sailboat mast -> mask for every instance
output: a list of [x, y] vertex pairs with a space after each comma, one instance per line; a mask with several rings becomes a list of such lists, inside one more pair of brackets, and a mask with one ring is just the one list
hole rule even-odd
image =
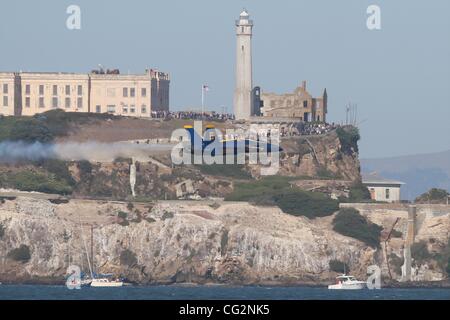
[[93, 244], [93, 230], [94, 228], [92, 224], [91, 226], [91, 254], [92, 268], [95, 273], [94, 259]]
[[81, 217], [80, 219], [80, 223], [81, 235], [80, 233], [83, 242], [87, 259], [90, 272], [91, 275], [91, 279], [94, 279], [93, 272], [89, 255], [87, 246], [83, 233], [83, 227], [81, 221]]

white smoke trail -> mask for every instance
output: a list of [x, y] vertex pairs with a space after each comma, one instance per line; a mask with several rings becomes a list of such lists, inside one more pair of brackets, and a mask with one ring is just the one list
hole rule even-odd
[[38, 142], [32, 143], [27, 143], [22, 141], [14, 142], [8, 141], [0, 143], [0, 162], [5, 162], [9, 163], [24, 160], [34, 161], [44, 159], [58, 159], [70, 161], [73, 160], [85, 160], [103, 162], [110, 162], [119, 157], [129, 158], [133, 157], [139, 159], [148, 159], [148, 156], [166, 152], [171, 150], [173, 146], [169, 144], [148, 144], [142, 143], [138, 144], [125, 142], [106, 143], [96, 142], [71, 142], [50, 144], [46, 144]]

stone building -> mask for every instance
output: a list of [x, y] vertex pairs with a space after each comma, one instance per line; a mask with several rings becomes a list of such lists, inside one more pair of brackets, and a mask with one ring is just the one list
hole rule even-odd
[[154, 70], [147, 70], [142, 74], [120, 74], [118, 70], [107, 71], [95, 70], [88, 74], [46, 72], [48, 73], [26, 72], [12, 73], [0, 72], [0, 115], [21, 115], [30, 116], [58, 108], [72, 112], [110, 113], [117, 115], [144, 117], [150, 117], [152, 111], [169, 110], [169, 89], [170, 79], [168, 74]]
[[323, 97], [315, 98], [307, 91], [306, 85], [306, 81], [303, 81], [302, 86], [296, 88], [294, 92], [286, 94], [261, 93], [261, 110], [263, 117], [274, 118], [294, 118], [301, 121], [310, 122], [316, 121], [321, 122], [326, 122], [327, 106], [327, 93], [326, 88], [322, 96]]

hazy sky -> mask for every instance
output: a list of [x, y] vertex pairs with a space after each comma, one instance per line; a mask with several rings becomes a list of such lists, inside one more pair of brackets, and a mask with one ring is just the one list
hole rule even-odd
[[[234, 23], [243, 7], [247, 8], [255, 23], [253, 43], [254, 83], [266, 91], [283, 93], [292, 91], [303, 80], [307, 80], [309, 89], [314, 96], [320, 95], [326, 86], [329, 97], [329, 121], [339, 122], [345, 119], [345, 105], [350, 101], [357, 104], [362, 137], [361, 157], [378, 157], [439, 151], [450, 148], [450, 1], [446, 0], [276, 0], [171, 0], [147, 1], [131, 0], [123, 1], [101, 0], [42, 0], [36, 1], [2, 0], [0, 6], [0, 71], [53, 71], [88, 72], [100, 63], [108, 68], [119, 68], [122, 73], [143, 72], [145, 68], [156, 68], [171, 73], [171, 108], [175, 110], [200, 106], [202, 83], [210, 85], [207, 104], [219, 111], [224, 105], [231, 111], [234, 82], [235, 36]], [[366, 28], [366, 9], [371, 3], [381, 6], [382, 30], [371, 31]], [[81, 30], [67, 30], [66, 25], [66, 8], [73, 3], [81, 7]]]

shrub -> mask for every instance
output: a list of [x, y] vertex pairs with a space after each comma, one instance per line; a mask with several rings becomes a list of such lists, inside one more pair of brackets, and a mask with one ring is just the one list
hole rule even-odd
[[325, 168], [326, 167], [321, 166], [317, 171], [316, 175], [318, 178], [325, 179], [337, 179], [338, 177], [338, 175], [337, 175]]
[[416, 198], [414, 202], [421, 203], [425, 203], [429, 202], [438, 203], [446, 203], [449, 194], [446, 190], [442, 189], [433, 188], [428, 191], [428, 192], [424, 193]]
[[393, 231], [392, 229], [391, 237], [396, 238], [401, 238], [403, 237], [403, 233], [402, 232], [395, 229]]
[[24, 119], [18, 119], [18, 120], [9, 133], [8, 140], [16, 141], [33, 142], [40, 142], [44, 143], [51, 142], [54, 138], [48, 127], [43, 123], [35, 119], [26, 118]]
[[118, 217], [124, 220], [126, 220], [128, 216], [128, 213], [123, 211], [119, 211], [118, 213]]
[[130, 212], [131, 211], [134, 209], [134, 204], [132, 202], [128, 202], [127, 204], [127, 208]]
[[169, 212], [165, 211], [162, 216], [162, 220], [171, 219], [175, 216], [174, 215], [172, 212]]
[[358, 144], [357, 144], [360, 139], [360, 136], [359, 129], [355, 127], [351, 126], [349, 127], [340, 127], [336, 129], [336, 132], [340, 141], [343, 153], [350, 154], [353, 152], [351, 151], [358, 152]]
[[320, 217], [330, 215], [339, 209], [337, 201], [329, 198], [324, 194], [316, 192], [307, 192], [293, 186], [288, 182], [294, 178], [288, 177], [275, 176], [264, 178], [260, 180], [247, 183], [236, 183], [233, 192], [224, 199], [228, 201], [246, 201], [261, 205], [277, 205], [283, 212], [297, 216], [304, 216], [311, 218]]
[[380, 248], [380, 240], [379, 240], [382, 228], [382, 227], [369, 221], [359, 213], [359, 211], [353, 208], [345, 208], [340, 210], [333, 220], [333, 230], [345, 236], [352, 237], [361, 241], [370, 246], [374, 248]]
[[89, 161], [85, 160], [84, 160], [77, 162], [77, 166], [82, 176], [86, 175], [90, 175], [92, 172], [92, 165]]
[[349, 201], [354, 202], [359, 202], [364, 201], [371, 200], [371, 196], [370, 192], [367, 187], [363, 185], [361, 181], [357, 181], [350, 186], [349, 199]]
[[418, 262], [423, 262], [432, 258], [432, 256], [428, 250], [427, 243], [426, 241], [422, 240], [420, 241], [412, 244], [411, 247], [411, 256]]
[[0, 223], [0, 239], [2, 239], [5, 234], [5, 229], [4, 225]]
[[25, 263], [29, 261], [31, 257], [30, 251], [29, 247], [25, 245], [21, 245], [20, 247], [12, 250], [8, 253], [7, 257], [15, 261]]
[[404, 258], [402, 257], [398, 257], [396, 254], [392, 253], [391, 253], [388, 258], [390, 263], [393, 268], [394, 272], [399, 275], [403, 272], [402, 271], [401, 269], [404, 263]]
[[338, 201], [329, 198], [325, 195], [320, 193], [307, 192], [299, 190], [292, 190], [292, 191], [281, 193], [274, 196], [275, 203], [283, 212], [297, 216], [305, 216], [309, 218], [323, 217], [331, 215], [339, 209]]
[[447, 263], [446, 271], [449, 277], [450, 277], [450, 258], [449, 256]]
[[136, 255], [133, 251], [126, 249], [127, 250], [123, 250], [120, 255], [120, 264], [125, 266], [132, 267], [136, 266], [137, 264], [137, 259]]
[[70, 186], [74, 186], [76, 183], [71, 174], [65, 161], [63, 161], [55, 159], [47, 159], [43, 161], [42, 162], [42, 167], [52, 174], [54, 174], [57, 179], [64, 181]]
[[329, 265], [329, 269], [334, 272], [339, 273], [343, 273], [341, 274], [347, 273], [349, 272], [349, 268], [347, 264], [341, 261], [337, 260], [330, 260]]
[[10, 173], [5, 176], [2, 176], [0, 179], [1, 184], [13, 188], [24, 191], [34, 191], [47, 193], [66, 194], [70, 194], [72, 191], [72, 187], [67, 182], [45, 174], [27, 170], [14, 173]]

